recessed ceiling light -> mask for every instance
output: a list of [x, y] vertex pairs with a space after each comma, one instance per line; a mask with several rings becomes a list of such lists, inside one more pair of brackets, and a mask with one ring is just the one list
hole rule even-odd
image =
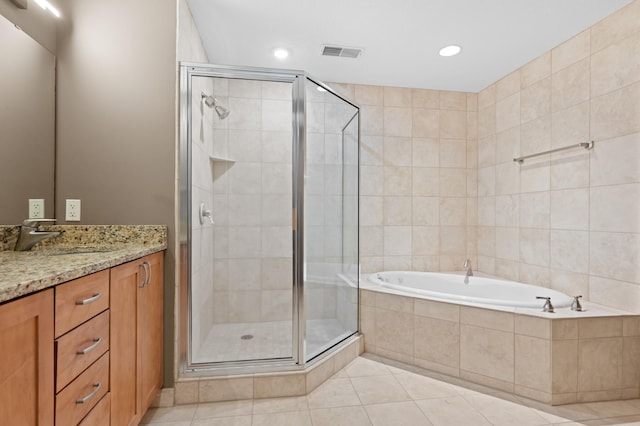
[[286, 59], [289, 55], [289, 53], [286, 49], [282, 48], [278, 48], [273, 51], [273, 55], [277, 58], [280, 59]]
[[445, 57], [457, 55], [461, 51], [461, 47], [457, 45], [450, 45], [441, 49], [439, 52], [440, 55]]

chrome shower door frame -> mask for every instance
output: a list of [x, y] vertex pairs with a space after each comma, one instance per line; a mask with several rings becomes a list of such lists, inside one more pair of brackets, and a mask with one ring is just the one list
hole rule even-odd
[[[329, 87], [310, 77], [302, 71], [251, 67], [243, 67], [180, 62], [179, 145], [179, 216], [180, 272], [177, 311], [178, 344], [176, 349], [178, 362], [178, 376], [189, 377], [246, 374], [260, 372], [293, 371], [305, 368], [306, 314], [304, 287], [304, 184], [306, 157], [306, 113], [305, 84], [308, 79], [354, 107], [359, 108]], [[192, 217], [191, 182], [192, 95], [192, 77], [211, 77], [292, 83], [292, 172], [292, 238], [293, 256], [292, 357], [260, 360], [205, 363], [192, 364], [191, 343], [191, 221]]]

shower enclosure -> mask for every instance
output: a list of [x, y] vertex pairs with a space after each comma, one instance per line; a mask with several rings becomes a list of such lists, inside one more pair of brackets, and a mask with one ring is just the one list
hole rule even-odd
[[193, 64], [181, 64], [180, 212], [181, 222], [181, 369], [183, 373], [202, 370], [215, 373], [263, 371], [299, 368], [356, 333], [358, 328], [358, 174], [359, 108], [327, 86], [299, 71]]

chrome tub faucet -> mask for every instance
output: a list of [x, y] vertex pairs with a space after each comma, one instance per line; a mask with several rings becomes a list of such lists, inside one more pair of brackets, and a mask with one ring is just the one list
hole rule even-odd
[[576, 295], [578, 296], [574, 296], [574, 299], [571, 305], [571, 310], [576, 311], [582, 312], [583, 310], [582, 306], [579, 299], [582, 298], [582, 295]]
[[537, 296], [536, 299], [546, 300], [543, 306], [542, 312], [553, 313], [554, 313], [554, 307], [551, 302], [551, 297], [543, 297]]
[[45, 231], [36, 229], [41, 225], [47, 223], [51, 224], [55, 222], [55, 219], [26, 219], [20, 227], [20, 233], [13, 251], [28, 251], [37, 243], [46, 239], [60, 235], [60, 232], [56, 231]]
[[466, 270], [466, 277], [473, 276], [473, 273], [470, 259], [466, 259], [463, 266]]

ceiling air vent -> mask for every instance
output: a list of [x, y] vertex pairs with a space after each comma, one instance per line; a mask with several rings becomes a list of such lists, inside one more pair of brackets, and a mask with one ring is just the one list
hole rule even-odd
[[362, 49], [335, 46], [323, 45], [322, 55], [325, 56], [342, 57], [349, 58], [353, 58], [355, 59], [359, 57], [362, 52]]

